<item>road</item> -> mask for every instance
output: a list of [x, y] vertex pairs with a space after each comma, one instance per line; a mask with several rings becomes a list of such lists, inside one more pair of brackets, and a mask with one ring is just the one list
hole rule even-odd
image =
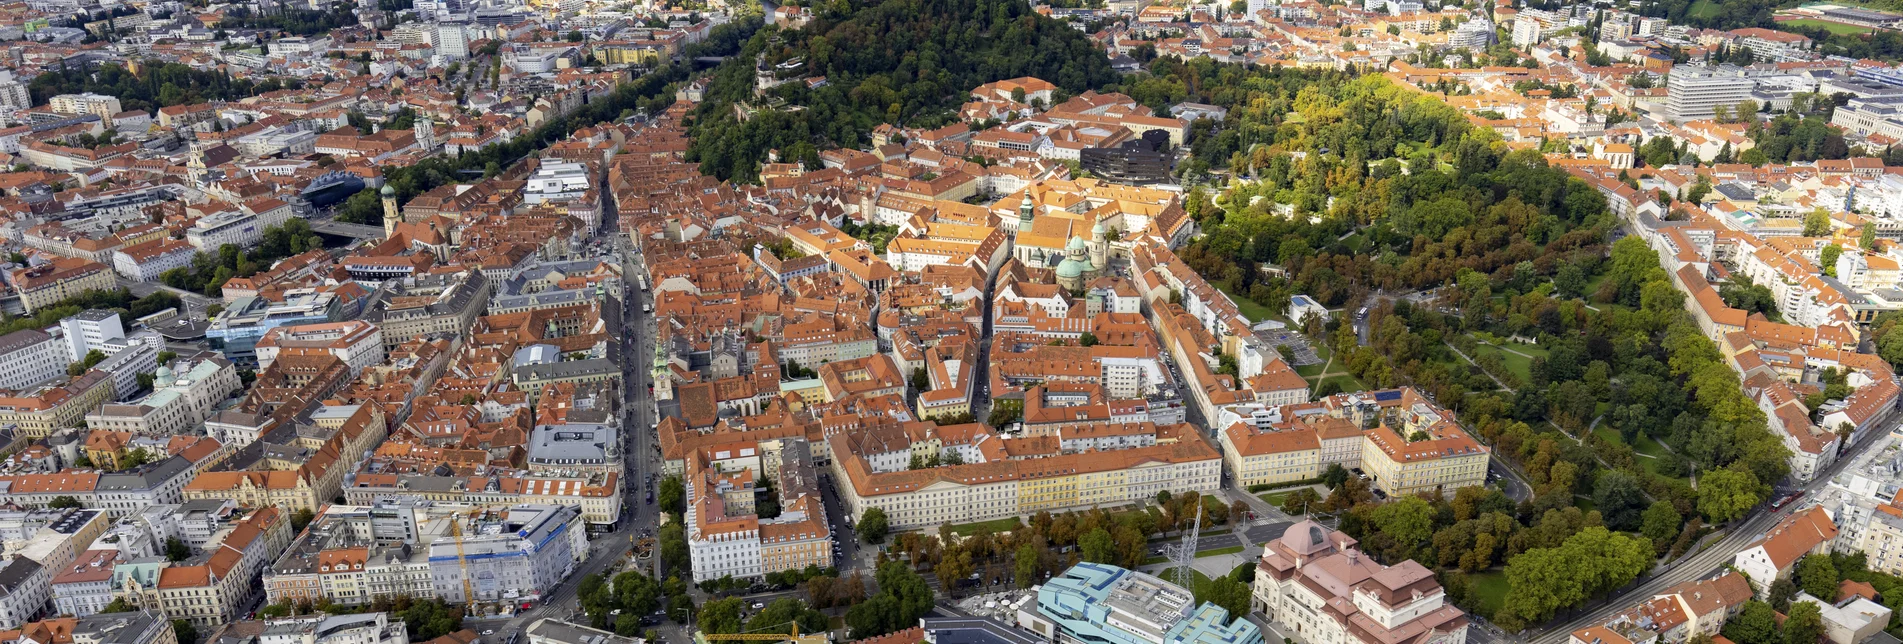
[[[622, 430], [624, 473], [623, 515], [614, 530], [593, 538], [587, 558], [576, 566], [575, 571], [552, 589], [540, 605], [511, 617], [467, 620], [466, 626], [489, 638], [485, 631], [494, 631], [493, 642], [508, 644], [528, 626], [540, 618], [574, 618], [584, 623], [576, 596], [579, 580], [589, 574], [601, 574], [630, 552], [635, 538], [653, 531], [661, 514], [651, 492], [658, 484], [661, 461], [656, 440], [648, 380], [653, 338], [653, 317], [642, 309], [648, 295], [639, 290], [634, 275], [646, 273], [640, 256], [617, 232], [618, 218], [610, 195], [605, 195], [603, 226], [595, 241], [618, 256], [624, 268], [623, 290], [618, 296], [624, 340], [619, 353], [623, 366], [623, 421]], [[686, 642], [686, 635], [669, 622], [653, 627], [662, 636], [658, 641]], [[637, 561], [643, 565], [658, 565], [658, 546], [653, 556]]]
[[184, 315], [191, 319], [204, 319], [210, 306], [218, 302], [199, 294], [175, 288], [156, 282], [144, 282], [132, 280], [122, 277], [115, 277], [117, 284], [127, 289], [136, 297], [144, 297], [160, 292], [168, 292], [180, 297], [185, 304]]
[[[1801, 505], [1793, 504], [1778, 511], [1770, 511], [1766, 502], [1720, 540], [1696, 554], [1654, 570], [1651, 576], [1624, 591], [1592, 604], [1586, 609], [1562, 616], [1563, 620], [1545, 629], [1527, 634], [1523, 639], [1528, 644], [1563, 644], [1573, 631], [1589, 626], [1601, 624], [1617, 613], [1629, 608], [1643, 598], [1648, 598], [1678, 584], [1711, 576], [1721, 571], [1737, 552], [1741, 551]], [[1853, 462], [1895, 428], [1898, 423], [1894, 421], [1879, 431], [1872, 431], [1805, 486], [1778, 490], [1774, 497], [1800, 489], [1809, 495], [1824, 487], [1846, 465]]]

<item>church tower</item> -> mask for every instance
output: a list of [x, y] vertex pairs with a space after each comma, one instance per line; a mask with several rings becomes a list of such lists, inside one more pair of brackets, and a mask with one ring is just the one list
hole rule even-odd
[[386, 184], [380, 191], [383, 208], [383, 225], [387, 240], [394, 235], [394, 230], [399, 220], [396, 199], [396, 194], [393, 188]]
[[434, 152], [436, 148], [436, 142], [434, 136], [432, 119], [426, 115], [419, 115], [414, 122], [413, 131], [417, 144], [426, 153]]
[[1107, 264], [1107, 246], [1106, 229], [1102, 220], [1098, 219], [1092, 227], [1089, 253], [1090, 261], [1094, 271], [1101, 275]]
[[1019, 222], [1016, 230], [1020, 232], [1027, 232], [1031, 230], [1035, 212], [1035, 206], [1031, 197], [1029, 190], [1027, 189], [1019, 208]]

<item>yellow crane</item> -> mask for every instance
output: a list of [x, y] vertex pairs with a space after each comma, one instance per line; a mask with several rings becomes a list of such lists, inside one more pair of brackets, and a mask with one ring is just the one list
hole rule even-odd
[[474, 607], [475, 601], [470, 572], [467, 567], [467, 560], [465, 555], [460, 522], [453, 515], [450, 522], [450, 535], [456, 546], [466, 604], [465, 608], [466, 614]]
[[790, 641], [796, 644], [825, 644], [831, 640], [827, 635], [800, 635], [798, 623], [793, 623], [791, 632], [782, 634], [770, 633], [713, 634], [695, 633], [695, 639], [700, 642], [727, 641], [756, 641], [775, 642]]

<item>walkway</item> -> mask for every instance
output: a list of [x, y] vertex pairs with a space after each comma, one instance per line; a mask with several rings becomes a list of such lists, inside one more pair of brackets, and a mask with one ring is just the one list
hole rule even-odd
[[1450, 343], [1442, 342], [1451, 350], [1465, 360], [1479, 369], [1499, 386], [1503, 389], [1510, 393], [1516, 393], [1516, 389], [1507, 385], [1496, 376], [1479, 365], [1468, 356]]

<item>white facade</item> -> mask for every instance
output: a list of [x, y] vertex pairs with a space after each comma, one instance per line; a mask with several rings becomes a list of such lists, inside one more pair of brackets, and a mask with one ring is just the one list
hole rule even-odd
[[20, 390], [62, 375], [70, 362], [67, 358], [67, 347], [61, 340], [43, 332], [29, 329], [0, 336], [0, 389]]

